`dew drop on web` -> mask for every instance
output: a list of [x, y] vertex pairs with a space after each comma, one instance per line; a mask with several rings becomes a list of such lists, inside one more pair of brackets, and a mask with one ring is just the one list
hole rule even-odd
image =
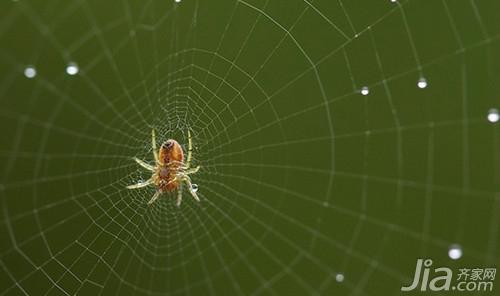
[[360, 91], [362, 95], [366, 96], [367, 95], [370, 93], [369, 88], [367, 86], [363, 86], [365, 87], [362, 87], [361, 91]]
[[419, 79], [417, 83], [418, 88], [423, 89], [427, 87], [428, 85], [427, 81], [426, 79], [422, 77], [422, 78]]
[[451, 259], [456, 260], [461, 258], [463, 253], [462, 250], [461, 246], [457, 244], [454, 244], [449, 247], [448, 254]]
[[66, 70], [66, 72], [67, 74], [72, 76], [78, 74], [79, 70], [79, 68], [77, 64], [73, 62], [71, 62], [67, 65]]
[[499, 109], [491, 108], [488, 112], [488, 113], [487, 117], [489, 122], [494, 123], [498, 122], [500, 118], [500, 114], [498, 110]]
[[30, 79], [35, 77], [37, 73], [35, 68], [33, 66], [29, 66], [25, 68], [24, 73], [25, 77], [30, 78]]
[[336, 281], [340, 283], [341, 282], [343, 282], [345, 278], [343, 274], [342, 273], [338, 273], [335, 277]]

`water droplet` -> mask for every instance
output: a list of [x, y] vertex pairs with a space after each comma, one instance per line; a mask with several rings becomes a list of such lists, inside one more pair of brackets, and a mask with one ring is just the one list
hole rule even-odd
[[345, 278], [343, 274], [341, 273], [337, 273], [339, 274], [336, 274], [335, 278], [337, 282], [343, 282]]
[[456, 260], [462, 257], [462, 253], [463, 254], [461, 246], [457, 244], [454, 244], [449, 247], [448, 254], [451, 259]]
[[198, 190], [198, 185], [193, 183], [191, 186], [192, 191], [196, 193]]
[[365, 86], [363, 88], [362, 86], [361, 93], [361, 94], [365, 96], [369, 94], [369, 88]]
[[175, 0], [176, 3], [180, 3], [182, 1], [180, 0]]
[[499, 110], [495, 108], [490, 108], [492, 109], [489, 109], [487, 118], [489, 122], [494, 123], [498, 122], [500, 118]]
[[77, 64], [73, 62], [71, 62], [67, 65], [66, 69], [66, 73], [69, 75], [75, 75], [79, 72], [79, 68]]
[[37, 73], [35, 68], [33, 66], [29, 66], [25, 68], [24, 73], [25, 77], [30, 78], [30, 79], [35, 77]]
[[417, 83], [417, 86], [421, 89], [423, 89], [427, 87], [428, 85], [427, 80], [424, 78], [420, 78]]

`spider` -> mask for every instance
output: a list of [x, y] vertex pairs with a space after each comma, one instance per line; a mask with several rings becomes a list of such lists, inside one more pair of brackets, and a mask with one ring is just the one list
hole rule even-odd
[[190, 131], [188, 129], [188, 148], [186, 161], [184, 163], [184, 154], [182, 148], [178, 142], [173, 139], [169, 139], [163, 143], [158, 151], [156, 147], [156, 139], [155, 130], [152, 128], [152, 147], [155, 165], [151, 165], [135, 157], [134, 160], [142, 167], [152, 172], [151, 178], [143, 182], [132, 185], [126, 186], [127, 189], [135, 189], [145, 187], [149, 185], [155, 186], [158, 189], [148, 203], [149, 206], [156, 201], [162, 193], [169, 192], [177, 190], [177, 200], [176, 205], [180, 206], [182, 199], [181, 183], [185, 182], [189, 191], [195, 200], [199, 202], [200, 200], [196, 193], [197, 188], [193, 186], [189, 175], [198, 172], [200, 165], [194, 168], [190, 168], [192, 156], [192, 140]]

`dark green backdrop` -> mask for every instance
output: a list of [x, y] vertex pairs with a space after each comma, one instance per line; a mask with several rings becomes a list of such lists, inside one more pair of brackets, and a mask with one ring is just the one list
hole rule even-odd
[[[247, 0], [236, 1], [174, 0], [111, 0], [107, 1], [63, 0], [3, 0], [0, 4], [0, 295], [252, 295], [399, 295], [401, 286], [411, 282], [417, 258], [433, 258], [435, 267], [496, 267], [500, 261], [500, 163], [499, 126], [486, 118], [500, 107], [500, 2], [496, 0]], [[131, 158], [135, 156], [152, 162], [150, 128], [156, 128], [159, 142], [175, 137], [186, 150], [187, 130], [191, 129], [195, 145], [193, 164], [203, 167], [193, 178], [202, 202], [197, 204], [185, 191], [181, 208], [175, 206], [175, 196], [164, 195], [155, 205], [146, 205], [155, 188], [128, 190], [124, 187], [149, 177]], [[463, 257], [455, 262], [448, 257], [448, 249], [456, 243], [462, 247]], [[80, 69], [76, 75], [67, 75], [65, 68], [72, 62]], [[24, 77], [27, 66], [36, 68], [36, 77]], [[485, 295], [497, 295], [500, 287], [496, 287]], [[419, 291], [405, 295], [427, 295]]]

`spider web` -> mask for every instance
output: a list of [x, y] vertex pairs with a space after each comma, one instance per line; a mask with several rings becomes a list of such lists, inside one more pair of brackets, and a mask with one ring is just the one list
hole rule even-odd
[[[19, 0], [0, 3], [0, 117], [2, 129], [1, 157], [0, 295], [102, 295], [115, 294], [224, 295], [247, 294], [294, 295], [400, 295], [400, 287], [412, 281], [416, 258], [433, 258], [435, 266], [468, 267], [497, 266], [499, 262], [500, 166], [498, 116], [500, 30], [498, 1], [405, 0], [391, 1], [298, 0], [290, 1], [247, 0], [231, 1], [99, 1]], [[156, 128], [158, 141], [175, 138], [186, 148], [188, 128], [193, 132], [193, 164], [203, 168], [191, 177], [199, 187], [200, 204], [194, 201], [186, 191], [180, 209], [175, 206], [175, 196], [165, 195], [150, 207], [146, 204], [154, 192], [154, 187], [126, 191], [125, 186], [149, 178], [148, 173], [131, 160], [133, 156], [152, 162], [150, 130]], [[459, 261], [450, 260], [447, 250], [458, 243], [464, 255]]]

